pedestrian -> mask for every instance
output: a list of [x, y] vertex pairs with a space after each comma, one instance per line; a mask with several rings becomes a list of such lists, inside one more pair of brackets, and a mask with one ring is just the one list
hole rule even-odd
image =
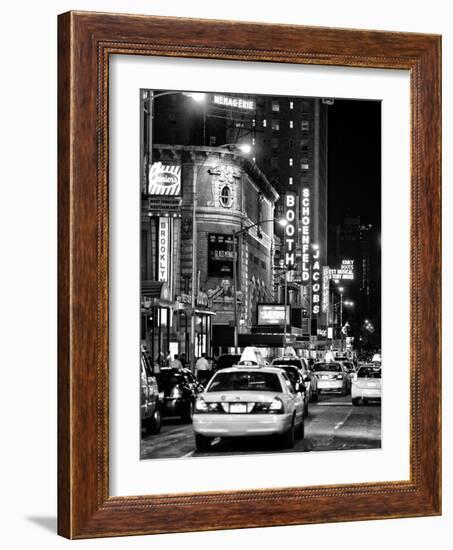
[[179, 359], [179, 355], [177, 354], [175, 354], [174, 359], [170, 361], [169, 366], [171, 367], [169, 368], [181, 369], [183, 368], [183, 364], [182, 363]]
[[210, 368], [209, 364], [206, 358], [206, 353], [203, 352], [201, 357], [196, 361], [195, 366], [195, 373], [199, 382], [204, 385], [209, 376], [209, 372]]

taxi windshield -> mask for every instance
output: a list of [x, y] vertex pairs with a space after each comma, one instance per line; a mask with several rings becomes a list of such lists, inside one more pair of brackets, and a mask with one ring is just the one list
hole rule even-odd
[[278, 375], [273, 373], [255, 372], [246, 371], [244, 372], [219, 372], [213, 379], [206, 392], [230, 391], [262, 391], [283, 392]]
[[358, 372], [358, 377], [365, 378], [381, 378], [381, 368], [379, 367], [361, 367]]

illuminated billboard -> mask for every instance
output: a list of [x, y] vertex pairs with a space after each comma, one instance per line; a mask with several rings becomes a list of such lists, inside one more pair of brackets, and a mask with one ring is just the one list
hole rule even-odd
[[[258, 321], [257, 325], [279, 325], [283, 326], [285, 323], [285, 305], [279, 304], [257, 304]], [[288, 304], [286, 307], [286, 323], [289, 324], [290, 322], [290, 307]]]
[[341, 267], [338, 269], [330, 269], [330, 278], [335, 281], [346, 280], [354, 280], [354, 259], [343, 259], [341, 263]]
[[233, 235], [224, 234], [210, 233], [208, 236], [208, 276], [217, 277], [232, 277], [233, 269]]
[[181, 193], [181, 167], [178, 165], [163, 164], [162, 162], [155, 162], [150, 166], [148, 194], [153, 195], [179, 196]]

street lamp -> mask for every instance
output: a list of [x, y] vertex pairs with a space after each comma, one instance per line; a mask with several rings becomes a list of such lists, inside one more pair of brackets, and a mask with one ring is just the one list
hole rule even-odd
[[[233, 244], [233, 304], [234, 330], [234, 346], [235, 354], [239, 353], [238, 352], [238, 326], [237, 303], [237, 287], [236, 242], [236, 237], [242, 234], [247, 232], [254, 227], [255, 227], [264, 223], [275, 221], [281, 226], [287, 226], [287, 219], [282, 219], [272, 218], [267, 220], [261, 220], [238, 231], [234, 229], [232, 230]], [[285, 319], [286, 317], [286, 306], [285, 308]]]
[[252, 149], [251, 145], [247, 143], [238, 144], [234, 143], [226, 143], [228, 144], [223, 144], [217, 147], [219, 149], [227, 149], [232, 152], [236, 150], [240, 150], [243, 154], [247, 154], [251, 153]]
[[[198, 103], [202, 103], [206, 100], [207, 94], [203, 93], [171, 90], [155, 93], [151, 90], [145, 90], [142, 95], [143, 109], [144, 113], [146, 113], [148, 122], [147, 135], [148, 150], [142, 152], [143, 162], [142, 167], [143, 171], [142, 178], [143, 190], [146, 195], [148, 188], [149, 168], [152, 164], [153, 133], [154, 101], [160, 97], [172, 95], [181, 95], [189, 98]], [[147, 102], [149, 105], [149, 110], [144, 106]]]

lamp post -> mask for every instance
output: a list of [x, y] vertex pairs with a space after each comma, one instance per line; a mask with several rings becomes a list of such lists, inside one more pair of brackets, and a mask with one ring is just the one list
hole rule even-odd
[[288, 271], [292, 271], [295, 267], [289, 267], [284, 266], [275, 269], [282, 269], [284, 270], [279, 276], [285, 275], [284, 284], [284, 323], [283, 346], [284, 349], [286, 345], [288, 320], [287, 316], [288, 296], [288, 287], [287, 282], [288, 284], [287, 275]]
[[[149, 181], [149, 168], [152, 164], [153, 130], [154, 106], [154, 101], [160, 97], [172, 95], [180, 95], [191, 98], [193, 101], [200, 102], [204, 102], [206, 98], [206, 93], [200, 93], [174, 90], [155, 93], [151, 90], [144, 90], [142, 93], [142, 109], [146, 116], [147, 126], [146, 131], [147, 135], [145, 137], [145, 129], [143, 128], [142, 142], [144, 142], [148, 144], [147, 150], [142, 151], [142, 163], [141, 167], [142, 171], [142, 190], [145, 195], [148, 191]], [[148, 104], [148, 108], [149, 109], [144, 105]]]
[[[247, 232], [254, 227], [269, 222], [276, 221], [279, 225], [284, 226], [288, 223], [285, 219], [270, 218], [272, 219], [261, 220], [238, 231], [234, 229], [232, 230], [233, 250], [233, 299], [234, 345], [235, 354], [238, 354], [238, 326], [237, 303], [237, 278], [236, 237]], [[286, 316], [286, 307], [285, 309], [285, 318]]]

